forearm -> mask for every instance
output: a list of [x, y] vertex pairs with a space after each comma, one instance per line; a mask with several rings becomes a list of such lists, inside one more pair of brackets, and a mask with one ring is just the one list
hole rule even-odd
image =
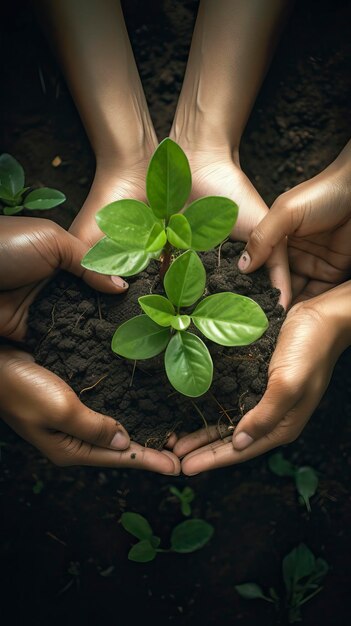
[[272, 55], [281, 29], [292, 3], [279, 0], [209, 0], [201, 0], [195, 28], [185, 76], [172, 130], [173, 138], [193, 147], [195, 142], [200, 148], [209, 144], [214, 148], [223, 149], [224, 145], [231, 153], [238, 149], [241, 136]]
[[37, 9], [38, 15], [60, 60], [69, 86], [98, 162], [106, 163], [120, 159], [132, 165], [150, 156], [157, 142], [126, 28], [120, 2], [115, 0], [35, 0], [34, 4]]

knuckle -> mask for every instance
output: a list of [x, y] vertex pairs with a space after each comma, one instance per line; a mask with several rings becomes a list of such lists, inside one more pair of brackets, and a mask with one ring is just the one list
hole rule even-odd
[[254, 249], [260, 248], [264, 239], [264, 235], [260, 226], [257, 226], [253, 231], [250, 236], [250, 237], [249, 243], [253, 250]]

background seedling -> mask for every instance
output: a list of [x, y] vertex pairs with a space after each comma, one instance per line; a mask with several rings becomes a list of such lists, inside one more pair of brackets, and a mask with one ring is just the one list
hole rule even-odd
[[327, 573], [329, 568], [325, 560], [321, 558], [316, 558], [308, 547], [302, 543], [291, 551], [283, 560], [282, 565], [282, 572], [285, 589], [285, 597], [280, 597], [274, 588], [270, 588], [266, 593], [258, 584], [250, 582], [234, 586], [240, 596], [246, 599], [261, 599], [275, 604], [277, 610], [281, 611], [287, 615], [288, 622], [292, 624], [301, 621], [302, 617], [301, 612], [301, 607], [307, 602], [320, 592], [323, 588], [321, 584]]
[[164, 552], [189, 553], [201, 549], [212, 537], [214, 530], [213, 526], [201, 519], [193, 519], [184, 521], [173, 528], [170, 539], [170, 548], [164, 549], [159, 547], [161, 542], [160, 538], [154, 534], [149, 522], [141, 514], [130, 512], [126, 512], [122, 514], [120, 521], [124, 529], [137, 538], [140, 541], [132, 547], [128, 554], [128, 559], [137, 562], [148, 562], [154, 560], [159, 552]]
[[191, 507], [190, 503], [193, 501], [195, 496], [194, 491], [191, 487], [186, 486], [183, 490], [180, 490], [174, 486], [170, 486], [169, 489], [170, 493], [176, 497], [179, 501], [181, 508], [182, 514], [187, 517], [191, 515]]
[[61, 192], [55, 189], [43, 187], [29, 191], [30, 187], [24, 187], [25, 177], [23, 168], [17, 160], [9, 154], [5, 153], [0, 155], [0, 201], [3, 206], [3, 215], [13, 215], [19, 213], [24, 209], [31, 210], [47, 210], [59, 205], [66, 200], [66, 196]]
[[308, 511], [311, 512], [310, 499], [316, 492], [318, 487], [319, 481], [317, 473], [312, 467], [304, 466], [299, 467], [294, 465], [284, 457], [281, 452], [277, 452], [269, 457], [268, 462], [269, 467], [272, 472], [279, 476], [289, 476], [293, 478], [295, 483], [296, 489], [302, 501], [305, 505]]

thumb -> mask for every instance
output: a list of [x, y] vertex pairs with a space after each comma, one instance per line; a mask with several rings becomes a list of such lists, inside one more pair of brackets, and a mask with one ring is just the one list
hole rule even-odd
[[255, 441], [270, 434], [284, 418], [287, 414], [296, 404], [298, 399], [291, 389], [284, 388], [281, 382], [275, 381], [268, 383], [266, 392], [256, 407], [246, 413], [240, 421], [233, 435], [233, 447], [237, 450], [243, 450], [249, 447]]
[[278, 198], [269, 211], [254, 229], [250, 236], [238, 262], [238, 269], [244, 273], [254, 271], [264, 264], [271, 255], [275, 246], [287, 236], [293, 233], [299, 225], [295, 223], [298, 218], [297, 214], [292, 207], [287, 208], [286, 203]]
[[60, 267], [65, 270], [70, 272], [77, 276], [81, 277], [89, 286], [102, 292], [114, 294], [126, 291], [129, 285], [124, 279], [118, 276], [110, 276], [105, 275], [85, 269], [81, 264], [82, 259], [89, 249], [89, 245], [68, 232], [63, 230], [59, 243], [60, 247], [61, 258]]
[[67, 425], [63, 426], [62, 430], [77, 439], [101, 448], [111, 448], [117, 450], [124, 450], [129, 447], [130, 441], [129, 435], [121, 424], [113, 418], [91, 410], [78, 400], [79, 404], [76, 411], [70, 415]]

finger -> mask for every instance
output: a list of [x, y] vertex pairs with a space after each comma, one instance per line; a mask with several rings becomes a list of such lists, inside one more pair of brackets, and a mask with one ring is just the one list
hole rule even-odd
[[60, 267], [80, 277], [93, 288], [106, 293], [120, 293], [126, 291], [129, 285], [124, 279], [118, 276], [108, 276], [88, 270], [82, 267], [81, 263], [82, 259], [89, 249], [89, 245], [76, 237], [67, 231], [63, 231], [61, 245], [61, 260]]
[[94, 411], [85, 406], [77, 399], [76, 407], [73, 406], [71, 413], [61, 422], [64, 430], [67, 434], [86, 442], [102, 448], [111, 448], [117, 450], [123, 450], [129, 447], [130, 441], [129, 435], [123, 426], [116, 420], [111, 417], [105, 415]]
[[172, 433], [167, 440], [165, 447], [171, 450], [173, 449], [178, 439], [178, 435], [174, 432], [172, 432]]
[[297, 226], [296, 221], [297, 217], [293, 211], [287, 211], [281, 204], [277, 202], [253, 230], [248, 240], [244, 250], [239, 260], [238, 265], [239, 269], [244, 273], [254, 271], [264, 264], [271, 255], [275, 246], [285, 239], [287, 235], [292, 233]]
[[253, 445], [254, 442], [263, 437], [270, 434], [295, 406], [300, 398], [300, 392], [290, 384], [286, 384], [281, 380], [271, 378], [268, 383], [266, 391], [258, 404], [244, 415], [238, 424], [233, 435], [233, 447], [237, 450], [241, 451]]
[[287, 309], [291, 301], [291, 282], [288, 259], [286, 245], [286, 239], [281, 242], [273, 249], [272, 253], [268, 259], [266, 264], [270, 277], [272, 285], [280, 291], [279, 303], [286, 309]]
[[201, 429], [197, 431], [185, 435], [179, 438], [173, 449], [174, 454], [181, 458], [186, 455], [193, 451], [219, 439], [220, 435], [216, 426], [211, 426], [206, 429]]
[[180, 464], [179, 460], [175, 455], [168, 451], [160, 451], [144, 447], [134, 442], [131, 443], [128, 450], [120, 451], [115, 451], [88, 444], [76, 438], [74, 438], [62, 433], [56, 433], [51, 436], [51, 441], [48, 449], [48, 440], [42, 441], [41, 449], [56, 465], [64, 466], [79, 465], [118, 468], [140, 469], [159, 473], [167, 475], [178, 475], [180, 472]]

